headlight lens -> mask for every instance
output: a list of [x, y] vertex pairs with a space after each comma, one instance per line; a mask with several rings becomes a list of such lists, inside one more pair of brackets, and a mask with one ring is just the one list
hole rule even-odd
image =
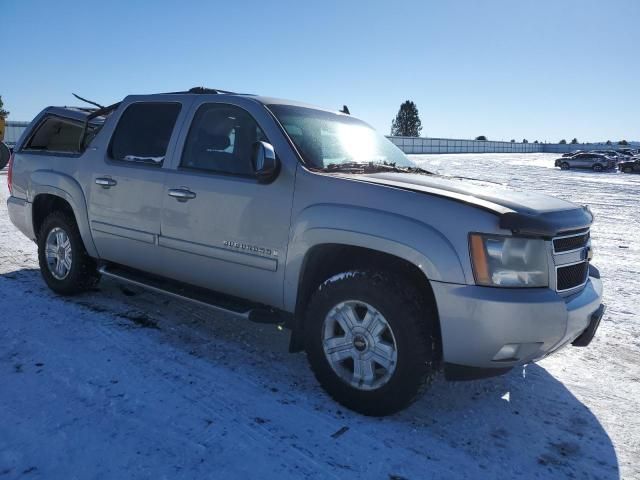
[[548, 268], [546, 247], [543, 240], [503, 236], [471, 234], [469, 238], [471, 257], [476, 284], [487, 286], [512, 287], [543, 287], [548, 286]]

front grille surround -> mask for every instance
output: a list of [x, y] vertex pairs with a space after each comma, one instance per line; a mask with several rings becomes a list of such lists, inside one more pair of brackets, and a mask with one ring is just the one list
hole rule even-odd
[[553, 267], [551, 271], [555, 273], [554, 277], [551, 282], [556, 292], [568, 295], [578, 291], [585, 286], [589, 278], [589, 251], [591, 246], [590, 229], [581, 229], [552, 238], [550, 242], [551, 260]]
[[588, 260], [561, 265], [557, 265], [555, 268], [556, 274], [556, 292], [563, 292], [575, 289], [584, 286], [588, 280], [589, 264]]
[[552, 239], [553, 251], [554, 254], [567, 253], [579, 250], [586, 247], [589, 243], [590, 237], [590, 231], [588, 230], [582, 232], [556, 237]]

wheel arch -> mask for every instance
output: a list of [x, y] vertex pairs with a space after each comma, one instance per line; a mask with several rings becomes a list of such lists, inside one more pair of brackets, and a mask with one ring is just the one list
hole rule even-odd
[[34, 232], [37, 237], [41, 223], [49, 212], [53, 209], [61, 209], [66, 210], [73, 215], [87, 253], [92, 257], [97, 258], [98, 254], [92, 238], [89, 226], [87, 208], [84, 194], [79, 184], [72, 178], [66, 175], [54, 172], [42, 171], [36, 171], [31, 176], [29, 188], [29, 200], [32, 204], [32, 219]]
[[306, 254], [299, 275], [294, 318], [296, 319], [290, 346], [291, 351], [298, 351], [302, 350], [304, 332], [304, 311], [312, 294], [322, 282], [342, 272], [357, 270], [376, 270], [388, 272], [405, 278], [415, 285], [433, 309], [435, 316], [434, 325], [436, 340], [436, 354], [438, 359], [442, 359], [442, 344], [439, 319], [434, 293], [429, 280], [424, 271], [407, 259], [390, 253], [361, 246], [350, 245], [342, 243], [326, 243], [313, 246]]

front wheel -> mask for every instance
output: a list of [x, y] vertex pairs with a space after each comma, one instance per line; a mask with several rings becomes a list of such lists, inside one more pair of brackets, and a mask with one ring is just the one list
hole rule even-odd
[[87, 253], [74, 219], [65, 212], [58, 211], [50, 214], [43, 222], [38, 237], [38, 256], [41, 273], [48, 286], [57, 293], [64, 295], [71, 295], [85, 291], [96, 285], [99, 278], [95, 262]]
[[401, 277], [381, 272], [353, 271], [336, 276], [322, 284], [312, 297], [307, 310], [305, 326], [305, 340], [308, 359], [315, 376], [323, 387], [335, 400], [349, 408], [363, 414], [377, 416], [391, 414], [409, 405], [430, 382], [436, 373], [435, 309], [413, 285]]
[[566, 162], [562, 162], [560, 166], [561, 170], [568, 170], [570, 169], [570, 165]]
[[593, 164], [593, 170], [596, 172], [602, 172], [603, 170], [603, 166], [599, 164], [595, 164], [594, 166]]

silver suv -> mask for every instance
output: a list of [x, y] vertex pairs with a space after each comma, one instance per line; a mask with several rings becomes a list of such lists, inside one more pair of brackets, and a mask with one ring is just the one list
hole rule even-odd
[[606, 155], [602, 153], [582, 152], [569, 157], [562, 157], [555, 160], [555, 166], [559, 167], [563, 170], [568, 170], [572, 168], [585, 169], [589, 169], [598, 172], [617, 168], [617, 158], [612, 156]]
[[448, 380], [489, 377], [546, 356], [569, 344], [584, 346], [592, 340], [604, 311], [599, 271], [591, 264], [590, 229], [593, 217], [588, 208], [543, 195], [475, 185], [438, 176], [417, 167], [407, 156], [365, 123], [349, 115], [284, 100], [198, 88], [186, 92], [130, 96], [117, 104], [92, 110], [51, 106], [40, 113], [19, 141], [10, 163], [8, 208], [12, 222], [37, 244], [42, 277], [52, 290], [66, 296], [94, 287], [102, 275], [204, 305], [221, 312], [256, 321], [282, 323], [292, 331], [290, 351], [305, 351], [316, 378], [334, 399], [367, 415], [386, 415], [407, 406], [442, 368]]

